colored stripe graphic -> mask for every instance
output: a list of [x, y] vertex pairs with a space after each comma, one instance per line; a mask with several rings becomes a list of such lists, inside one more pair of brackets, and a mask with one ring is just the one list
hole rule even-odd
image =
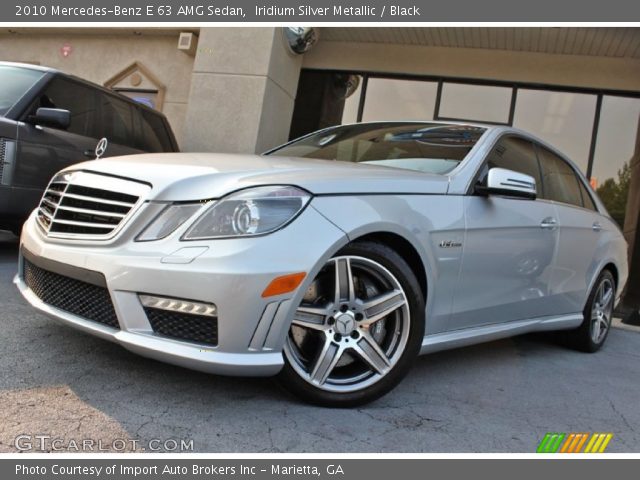
[[[543, 438], [535, 452], [540, 453], [603, 453], [613, 437], [613, 433], [568, 433], [548, 432]], [[582, 450], [586, 442], [586, 447]]]
[[541, 442], [537, 449], [537, 453], [556, 453], [566, 435], [565, 433], [547, 433]]

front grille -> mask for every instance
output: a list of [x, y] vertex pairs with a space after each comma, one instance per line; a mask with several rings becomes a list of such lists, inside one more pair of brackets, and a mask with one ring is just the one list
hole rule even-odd
[[218, 344], [218, 325], [217, 318], [209, 316], [204, 316], [147, 307], [143, 307], [154, 332], [161, 335], [177, 339], [215, 346]]
[[106, 288], [91, 284], [49, 271], [39, 267], [24, 258], [23, 263], [23, 277], [26, 284], [36, 296], [46, 304], [75, 315], [90, 320], [118, 329], [119, 325], [109, 292]]
[[147, 185], [132, 181], [84, 172], [70, 172], [57, 175], [50, 183], [45, 192], [39, 205], [37, 218], [40, 225], [50, 237], [85, 239], [110, 239], [124, 223], [139, 203], [143, 194], [150, 189]]

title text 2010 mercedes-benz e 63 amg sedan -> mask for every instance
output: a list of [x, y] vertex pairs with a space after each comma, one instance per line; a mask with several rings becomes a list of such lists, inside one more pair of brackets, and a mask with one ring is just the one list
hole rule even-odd
[[39, 207], [23, 228], [17, 287], [35, 308], [65, 323], [117, 343], [141, 355], [203, 371], [234, 375], [278, 375], [288, 389], [309, 401], [330, 406], [350, 406], [372, 401], [396, 386], [419, 354], [539, 330], [568, 330], [571, 343], [580, 350], [594, 352], [603, 345], [611, 325], [612, 310], [627, 279], [626, 246], [623, 236], [577, 168], [552, 147], [518, 130], [504, 127], [414, 122], [357, 124], [324, 129], [262, 155], [198, 154], [153, 154], [89, 161], [64, 169], [52, 179]]

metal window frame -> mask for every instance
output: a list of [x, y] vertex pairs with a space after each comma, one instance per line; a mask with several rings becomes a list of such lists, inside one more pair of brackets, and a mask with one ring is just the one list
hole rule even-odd
[[[423, 75], [367, 71], [324, 69], [304, 69], [308, 70], [319, 70], [329, 73], [336, 73], [358, 75], [362, 76], [362, 84], [357, 113], [357, 122], [361, 122], [365, 105], [368, 82], [370, 78], [376, 78], [419, 81], [437, 83], [437, 89], [434, 109], [433, 120], [439, 121], [479, 122], [494, 125], [513, 126], [518, 93], [521, 90], [537, 90], [562, 93], [570, 93], [594, 95], [596, 100], [587, 167], [585, 175], [589, 180], [592, 174], [603, 100], [604, 96], [610, 96], [640, 99], [640, 91], [569, 86], [565, 85], [475, 78], [446, 76]], [[443, 83], [453, 83], [482, 86], [506, 87], [512, 89], [508, 119], [507, 123], [483, 121], [461, 118], [452, 118], [440, 116]]]

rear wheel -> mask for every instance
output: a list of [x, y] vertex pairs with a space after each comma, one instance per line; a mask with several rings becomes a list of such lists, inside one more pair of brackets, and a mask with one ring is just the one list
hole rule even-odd
[[583, 313], [584, 320], [580, 327], [573, 331], [569, 332], [569, 339], [572, 346], [578, 350], [591, 353], [599, 350], [604, 343], [608, 335], [611, 325], [616, 295], [616, 287], [615, 280], [610, 271], [604, 270], [597, 279], [590, 294]]
[[402, 257], [385, 245], [371, 242], [358, 242], [348, 246], [326, 263], [309, 288], [297, 310], [285, 343], [285, 366], [279, 377], [285, 387], [293, 393], [312, 403], [335, 407], [355, 406], [375, 400], [389, 391], [405, 376], [419, 351], [424, 331], [424, 301], [417, 279]]

